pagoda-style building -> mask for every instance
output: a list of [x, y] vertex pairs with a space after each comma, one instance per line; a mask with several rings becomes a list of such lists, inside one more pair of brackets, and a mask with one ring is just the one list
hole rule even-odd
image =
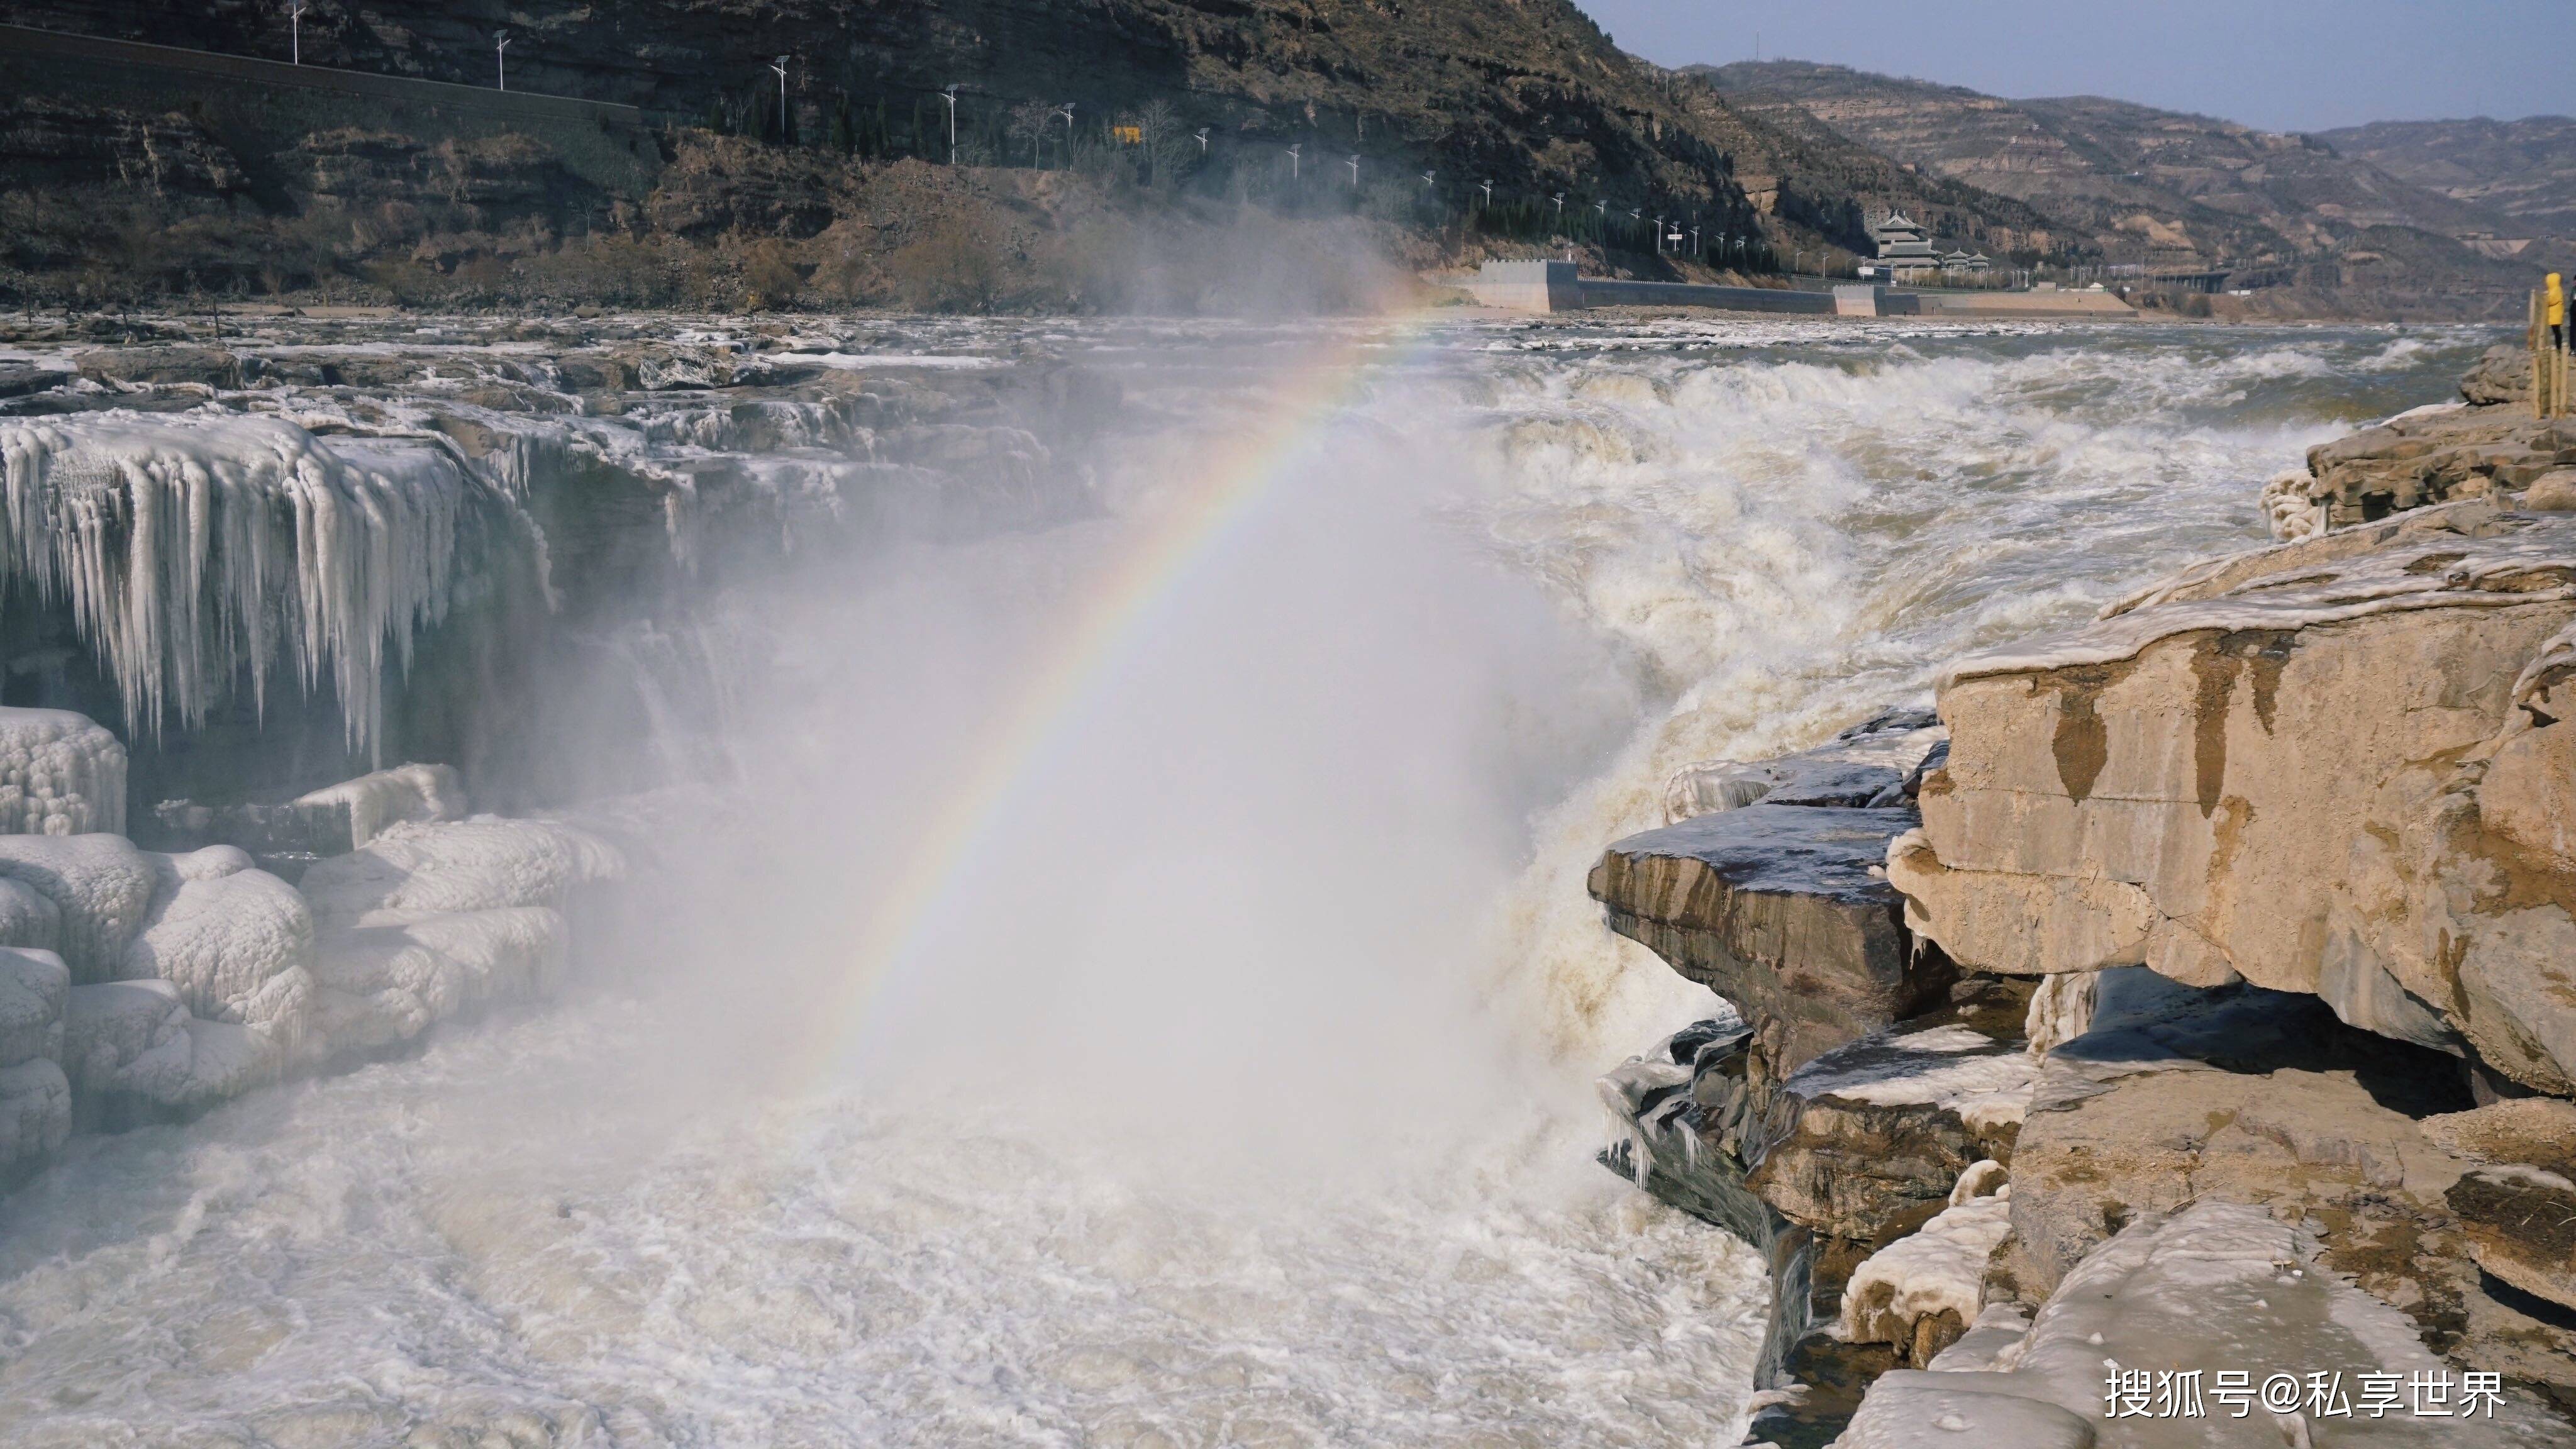
[[1898, 212], [1892, 212], [1871, 229], [1877, 258], [1892, 278], [1910, 272], [1939, 271], [1943, 260], [1930, 240], [1925, 228]]

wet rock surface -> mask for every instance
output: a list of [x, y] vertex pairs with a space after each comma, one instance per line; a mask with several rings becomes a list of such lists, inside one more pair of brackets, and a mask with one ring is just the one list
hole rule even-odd
[[1915, 825], [1911, 809], [1794, 806], [1766, 802], [1698, 817], [1614, 843], [1591, 874], [1590, 892], [1608, 906], [1612, 928], [1649, 946], [1681, 972], [1736, 1004], [1762, 1041], [1769, 1060], [1786, 1070], [1910, 1015], [1947, 984], [1946, 963], [1918, 951], [1900, 921], [1901, 898], [1886, 882], [1882, 865], [1888, 840]]

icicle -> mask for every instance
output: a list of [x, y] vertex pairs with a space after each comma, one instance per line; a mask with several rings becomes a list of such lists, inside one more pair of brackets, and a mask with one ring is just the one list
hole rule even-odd
[[396, 668], [408, 669], [415, 631], [443, 618], [468, 510], [489, 505], [515, 516], [518, 511], [440, 439], [346, 438], [327, 444], [282, 419], [228, 416], [156, 416], [113, 411], [72, 418], [0, 423], [0, 566], [50, 602], [63, 602], [116, 683], [130, 725], [158, 731], [166, 713], [197, 725], [246, 670], [259, 707], [281, 661], [309, 691], [328, 679], [339, 695], [350, 745], [372, 754], [380, 748], [388, 642]]

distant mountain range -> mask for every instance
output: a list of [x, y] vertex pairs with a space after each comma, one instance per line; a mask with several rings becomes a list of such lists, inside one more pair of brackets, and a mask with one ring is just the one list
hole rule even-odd
[[[2314, 136], [2266, 132], [2216, 119], [2094, 97], [2008, 100], [1961, 88], [1799, 60], [1688, 68], [1735, 112], [1786, 129], [1811, 123], [1916, 171], [2019, 202], [2046, 219], [2060, 244], [2090, 249], [2107, 260], [2166, 272], [2223, 271], [2240, 281], [2379, 295], [2385, 299], [2466, 306], [2474, 296], [2510, 298], [2529, 286], [2536, 264], [2576, 258], [2576, 122], [2565, 118], [2380, 124]], [[1995, 233], [1962, 226], [1962, 240]]]

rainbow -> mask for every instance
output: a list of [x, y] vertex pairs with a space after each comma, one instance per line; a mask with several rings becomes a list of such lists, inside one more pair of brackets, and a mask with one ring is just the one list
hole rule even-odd
[[1394, 329], [1349, 329], [1288, 373], [1265, 425], [1244, 431], [1206, 468], [1199, 486], [1130, 542], [1090, 595], [1064, 617], [1042, 662], [970, 755], [977, 762], [935, 815], [896, 879], [876, 898], [815, 1022], [819, 1033], [809, 1060], [796, 1065], [802, 1085], [833, 1081], [858, 1060], [871, 1007], [889, 981], [920, 966], [925, 929], [962, 891], [967, 866], [998, 828], [1007, 806], [1059, 736], [1081, 717], [1169, 605], [1250, 529], [1262, 503], [1315, 439], [1348, 410], [1364, 378], [1411, 357], [1425, 331], [1418, 314], [1395, 319]]

